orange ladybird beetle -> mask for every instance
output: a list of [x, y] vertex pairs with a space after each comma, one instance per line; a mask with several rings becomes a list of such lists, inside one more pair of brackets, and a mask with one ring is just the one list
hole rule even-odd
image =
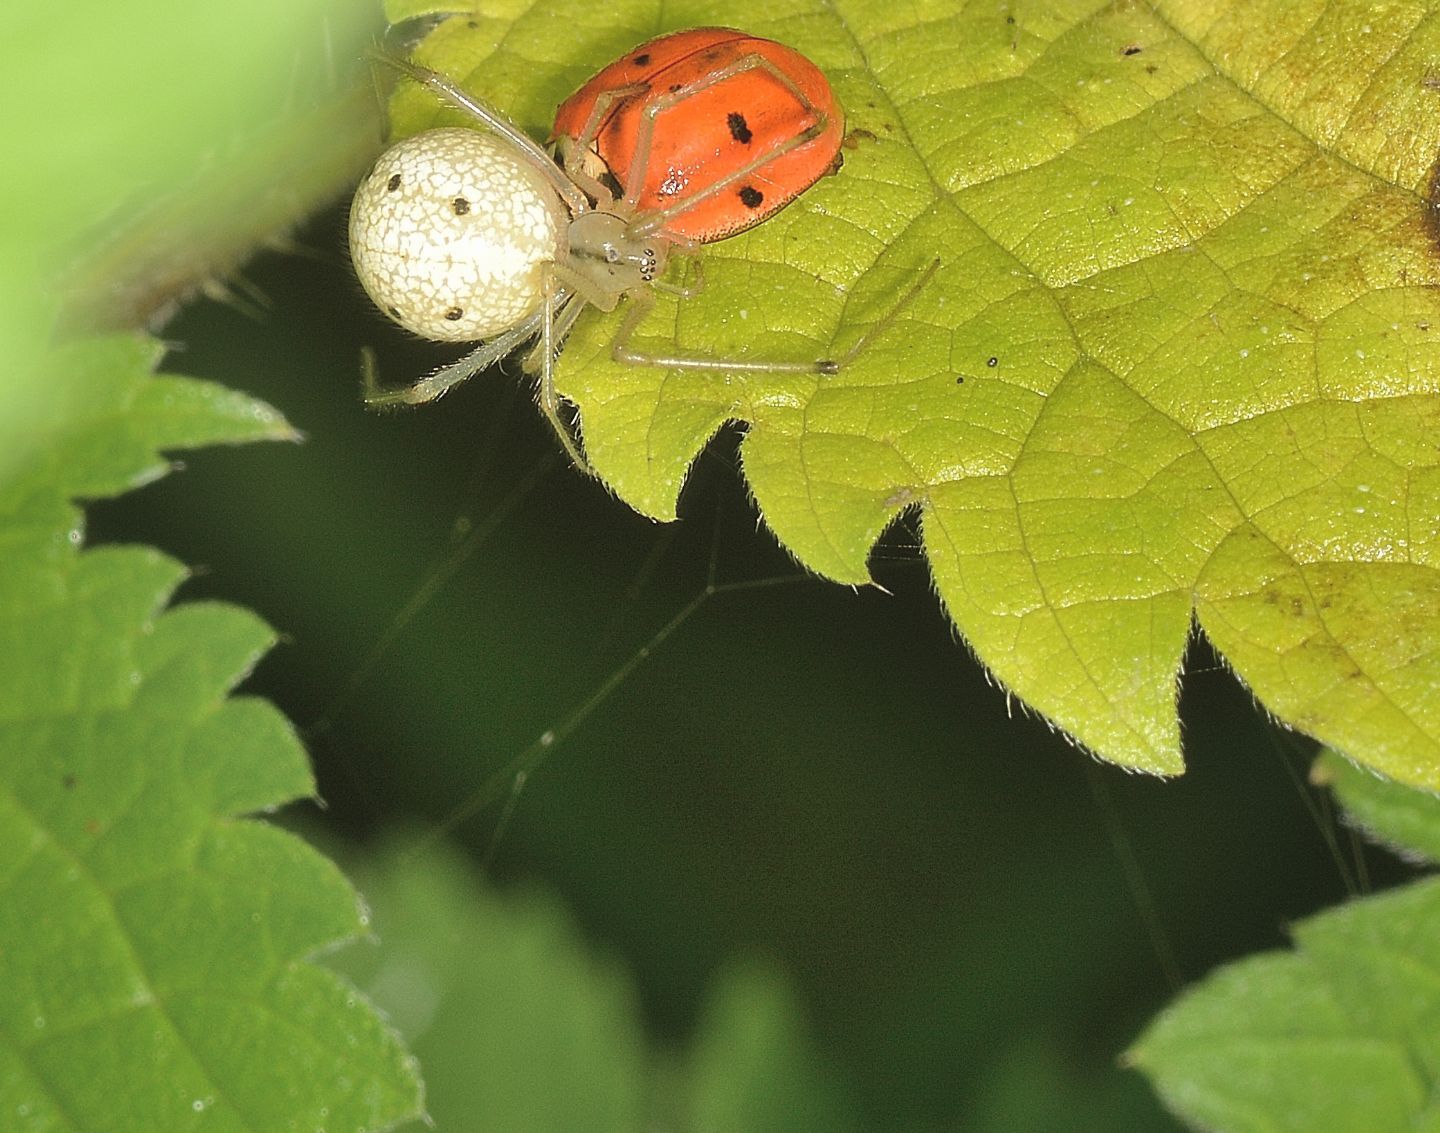
[[426, 403], [522, 347], [524, 370], [538, 378], [539, 404], [578, 467], [589, 469], [580, 446], [561, 414], [554, 379], [554, 359], [583, 309], [626, 310], [611, 345], [611, 358], [622, 363], [725, 372], [836, 374], [893, 321], [939, 266], [933, 263], [894, 307], [840, 357], [793, 361], [641, 353], [629, 343], [661, 289], [687, 297], [696, 290], [662, 280], [670, 254], [694, 254], [699, 244], [733, 235], [773, 214], [837, 165], [844, 124], [826, 79], [804, 56], [773, 42], [725, 29], [696, 29], [654, 39], [603, 70], [559, 110], [554, 157], [493, 107], [441, 74], [400, 59], [381, 57], [470, 118], [477, 128], [437, 128], [405, 138], [384, 153], [357, 190], [350, 215], [350, 245], [357, 276], [376, 304], [402, 326], [429, 340], [478, 343], [466, 355], [407, 386], [382, 389], [366, 364], [368, 404]]
[[557, 158], [577, 180], [586, 180], [642, 215], [648, 230], [699, 243], [721, 240], [762, 222], [840, 165], [845, 118], [824, 75], [808, 58], [780, 43], [732, 29], [707, 27], [667, 34], [643, 43], [597, 73], [558, 108], [552, 135]]

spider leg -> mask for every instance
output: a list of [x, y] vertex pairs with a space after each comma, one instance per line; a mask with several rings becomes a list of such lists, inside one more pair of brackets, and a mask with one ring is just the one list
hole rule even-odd
[[536, 312], [517, 326], [486, 342], [481, 343], [457, 360], [410, 384], [396, 387], [385, 387], [380, 384], [374, 354], [369, 348], [362, 350], [362, 379], [365, 404], [376, 407], [399, 404], [420, 404], [436, 400], [456, 385], [495, 364], [542, 331], [542, 312]]

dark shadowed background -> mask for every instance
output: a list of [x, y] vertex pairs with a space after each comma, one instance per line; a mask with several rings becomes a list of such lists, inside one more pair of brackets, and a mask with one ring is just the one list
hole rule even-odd
[[[377, 416], [360, 406], [358, 350], [371, 343], [389, 381], [413, 378], [448, 355], [409, 341], [368, 310], [343, 258], [343, 212], [331, 211], [298, 235], [309, 255], [265, 255], [246, 271], [269, 306], [260, 313], [204, 301], [167, 326], [170, 370], [220, 381], [268, 400], [308, 435], [305, 444], [187, 454], [185, 472], [90, 510], [92, 539], [151, 542], [200, 569], [181, 594], [249, 604], [285, 636], [246, 687], [275, 700], [305, 734], [327, 807], [320, 820], [361, 843], [406, 819], [433, 828], [545, 731], [558, 728], [702, 590], [711, 567], [720, 583], [787, 580], [711, 597], [556, 746], [530, 777], [500, 838], [498, 798], [453, 832], [502, 885], [535, 879], [561, 893], [597, 947], [624, 958], [657, 1040], [683, 1042], [708, 978], [725, 959], [756, 948], [777, 958], [799, 989], [820, 1048], [840, 1067], [874, 1129], [1172, 1129], [1142, 1080], [1117, 1066], [1117, 1056], [1176, 989], [1223, 961], [1284, 943], [1287, 923], [1343, 898], [1356, 879], [1355, 848], [1303, 784], [1309, 749], [1276, 730], [1201, 642], [1191, 648], [1181, 703], [1190, 773], [1171, 783], [1131, 775], [1080, 754], [991, 685], [937, 608], [910, 529], [892, 530], [873, 563], [886, 594], [802, 578], [756, 519], [737, 469], [737, 433], [719, 437], [697, 467], [676, 525], [656, 527], [556, 460], [556, 447], [517, 373], [489, 374], [430, 407]], [[395, 619], [445, 563], [454, 571], [403, 627]], [[1362, 886], [1395, 876], [1388, 859], [1370, 857]]]

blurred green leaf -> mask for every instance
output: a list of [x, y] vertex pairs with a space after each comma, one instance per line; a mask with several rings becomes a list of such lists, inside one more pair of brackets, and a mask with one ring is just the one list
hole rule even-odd
[[806, 1133], [817, 1130], [840, 1133], [859, 1127], [829, 1067], [809, 1048], [801, 1007], [781, 970], [754, 960], [730, 964], [716, 975], [689, 1060], [688, 1118], [680, 1127], [702, 1133], [736, 1130]]
[[629, 978], [612, 963], [596, 959], [555, 897], [533, 890], [501, 896], [478, 885], [473, 865], [442, 845], [395, 839], [370, 856], [345, 856], [372, 906], [378, 943], [364, 940], [329, 961], [362, 986], [406, 1034], [425, 1071], [429, 1112], [438, 1128], [635, 1133], [661, 1125], [703, 1133], [850, 1129], [855, 1123], [822, 1060], [811, 1050], [797, 1004], [780, 974], [755, 964], [736, 967], [718, 979], [693, 1049], [684, 1064], [650, 1055]]
[[966, 1129], [986, 1133], [1116, 1133], [1127, 1130], [1142, 1130], [1151, 1133], [1170, 1129], [1145, 1083], [1134, 1075], [1119, 1073], [1100, 1076], [1079, 1065], [1075, 1046], [1063, 1043], [1055, 1036], [1031, 1032], [999, 1052], [985, 1074], [979, 1098], [967, 1108]]
[[224, 294], [228, 277], [261, 242], [283, 242], [293, 224], [344, 189], [368, 150], [378, 147], [375, 101], [360, 55], [379, 24], [376, 9], [342, 0], [261, 0], [247, 5], [197, 5], [179, 0], [133, 0], [121, 6], [99, 0], [75, 0], [61, 17], [40, 5], [18, 5], [8, 16], [5, 65], [0, 71], [0, 100], [13, 109], [0, 211], [0, 479], [28, 450], [34, 421], [47, 415], [50, 392], [36, 373], [52, 341], [73, 339], [93, 328], [127, 329], [171, 312], [177, 302], [202, 290]]
[[327, 961], [352, 977], [402, 1029], [425, 1073], [429, 1115], [439, 1129], [469, 1129], [630, 1131], [642, 1128], [644, 1046], [630, 984], [612, 964], [598, 962], [588, 954], [566, 912], [554, 898], [534, 891], [503, 898], [478, 888], [470, 863], [440, 845], [412, 849], [399, 839], [371, 856], [348, 855], [347, 864], [370, 905], [376, 937], [345, 949]]
[[165, 472], [161, 449], [295, 436], [271, 408], [210, 384], [151, 375], [158, 348], [146, 339], [121, 337], [53, 350], [43, 372], [48, 412], [18, 472], [0, 484], [0, 897], [0, 1111], [15, 1130], [375, 1129], [419, 1110], [419, 1090], [412, 1066], [393, 1034], [351, 988], [308, 960], [316, 951], [365, 929], [355, 896], [333, 866], [286, 832], [238, 817], [312, 792], [307, 760], [287, 722], [266, 702], [226, 695], [274, 642], [274, 634], [246, 610], [197, 602], [161, 612], [186, 571], [149, 547], [82, 549], [82, 522], [72, 497], [112, 495]]
[[1130, 1052], [1130, 1059], [1148, 1075], [1168, 1106], [1198, 1127], [1229, 1133], [1390, 1133], [1436, 1128], [1440, 1115], [1431, 1086], [1440, 1062], [1440, 881], [1428, 880], [1385, 895], [1358, 900], [1298, 925], [1295, 952], [1265, 954], [1224, 967], [1163, 1012]]
[[1350, 819], [1375, 840], [1382, 842], [1403, 856], [1440, 862], [1440, 800], [1432, 793], [1393, 782], [1357, 766], [1333, 751], [1325, 751], [1317, 758], [1311, 773], [1312, 781], [1332, 788]]
[[[1105, 759], [1157, 773], [1183, 770], [1175, 707], [1178, 668], [1194, 619], [1275, 714], [1398, 780], [1440, 787], [1440, 575], [1440, 297], [1429, 189], [1440, 110], [1429, 79], [1440, 27], [1421, 7], [1328, 9], [1322, 20], [1290, 4], [1117, 6], [1061, 0], [1011, 10], [928, 0], [902, 8], [791, 3], [749, 11], [702, 2], [657, 18], [652, 4], [551, 1], [446, 20], [416, 54], [500, 105], [528, 132], [545, 137], [555, 104], [600, 66], [647, 36], [697, 23], [732, 23], [795, 45], [825, 69], [849, 118], [845, 168], [757, 229], [704, 250], [705, 292], [685, 303], [663, 294], [641, 332], [643, 343], [722, 357], [792, 360], [839, 355], [888, 312], [934, 259], [941, 269], [894, 323], [838, 376], [676, 372], [612, 362], [615, 316], [584, 318], [562, 360], [559, 387], [581, 407], [588, 454], [609, 485], [638, 511], [668, 520], [694, 456], [725, 420], [746, 421], [743, 466], [768, 525], [805, 566], [842, 582], [864, 583], [873, 542], [900, 513], [918, 508], [938, 592], [969, 644], [1008, 688]], [[400, 134], [457, 117], [414, 88], [401, 91], [392, 110]], [[431, 8], [391, 4], [392, 16]]]
[[[12, 108], [41, 97], [46, 113], [18, 117], [10, 139], [0, 232], [0, 541], [0, 631], [5, 669], [0, 706], [0, 1108], [7, 1130], [378, 1129], [421, 1108], [416, 1073], [394, 1035], [354, 991], [308, 960], [317, 951], [365, 929], [356, 897], [334, 867], [287, 833], [241, 817], [313, 792], [308, 763], [287, 722], [265, 701], [226, 697], [275, 639], [248, 611], [209, 602], [163, 610], [187, 570], [150, 547], [106, 547], [86, 551], [77, 499], [111, 496], [165, 474], [168, 449], [297, 436], [272, 408], [217, 385], [152, 374], [161, 346], [137, 335], [77, 342], [81, 320], [61, 313], [63, 296], [87, 290], [104, 306], [133, 281], [159, 298], [197, 287], [334, 190], [350, 119], [332, 124], [335, 147], [307, 152], [314, 165], [292, 183], [256, 149], [269, 126], [329, 101], [358, 46], [355, 19], [330, 0], [271, 2], [228, 10], [157, 0], [112, 5], [80, 0], [60, 17], [30, 5], [12, 14], [2, 95]], [[112, 270], [77, 279], [73, 259], [100, 244]], [[165, 305], [120, 303], [122, 324]], [[128, 225], [149, 207], [153, 226], [142, 239]], [[246, 176], [200, 184], [225, 163]]]

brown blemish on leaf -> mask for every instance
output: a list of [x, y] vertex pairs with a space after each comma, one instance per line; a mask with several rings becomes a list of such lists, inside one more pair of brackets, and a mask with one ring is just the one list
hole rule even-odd
[[1427, 187], [1422, 206], [1423, 212], [1422, 219], [1430, 240], [1432, 253], [1440, 254], [1440, 155], [1437, 155], [1436, 161], [1432, 163], [1426, 183]]

